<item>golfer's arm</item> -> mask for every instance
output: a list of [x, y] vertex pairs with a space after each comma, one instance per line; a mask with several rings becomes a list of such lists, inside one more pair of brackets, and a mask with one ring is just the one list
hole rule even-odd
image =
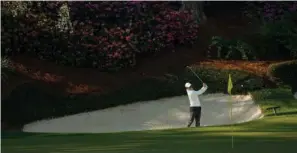
[[198, 95], [200, 95], [204, 93], [208, 88], [208, 86], [204, 87], [203, 87], [199, 90], [194, 92]]

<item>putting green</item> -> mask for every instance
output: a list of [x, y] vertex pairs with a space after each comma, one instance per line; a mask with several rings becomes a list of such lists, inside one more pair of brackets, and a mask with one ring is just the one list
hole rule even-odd
[[[297, 115], [289, 115], [285, 116], [267, 117], [259, 120], [237, 125], [232, 127], [228, 126], [216, 127], [188, 128], [171, 130], [161, 130], [134, 132], [95, 134], [42, 134], [20, 133], [2, 133], [2, 152], [5, 153], [102, 153], [149, 153], [153, 152], [164, 153], [181, 153], [190, 152], [213, 153], [262, 153], [266, 152], [273, 153], [277, 153], [281, 152], [288, 153], [292, 153], [296, 150], [297, 138]], [[234, 149], [231, 148], [231, 142], [232, 134], [234, 139]]]

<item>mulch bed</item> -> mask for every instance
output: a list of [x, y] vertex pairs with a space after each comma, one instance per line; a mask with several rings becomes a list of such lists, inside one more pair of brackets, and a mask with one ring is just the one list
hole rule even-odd
[[221, 69], [227, 69], [238, 70], [242, 70], [259, 76], [266, 77], [266, 75], [269, 65], [275, 63], [280, 62], [282, 61], [248, 61], [230, 60], [208, 60], [210, 61], [205, 61], [200, 63], [199, 65], [204, 66], [210, 66], [215, 67]]
[[[176, 61], [169, 65], [169, 64], [161, 66], [155, 66], [158, 65], [162, 65], [162, 63], [154, 65], [143, 65], [143, 66], [133, 70], [128, 70], [113, 74], [106, 73], [97, 71], [93, 69], [88, 69], [65, 67], [57, 66], [51, 63], [34, 59], [29, 58], [26, 60], [31, 61], [26, 63], [15, 62], [13, 65], [16, 71], [26, 76], [26, 80], [30, 79], [32, 81], [36, 80], [36, 81], [45, 83], [44, 85], [56, 90], [62, 91], [62, 92], [75, 94], [78, 93], [105, 93], [123, 87], [128, 84], [136, 82], [146, 78], [164, 76], [164, 74], [169, 73], [176, 71], [182, 70], [188, 64], [181, 64], [182, 60]], [[269, 65], [278, 61], [259, 61], [255, 62], [241, 61], [210, 60], [200, 60], [202, 61], [197, 61], [192, 65], [210, 66], [222, 69], [231, 69], [242, 70], [261, 76], [265, 76]], [[23, 78], [13, 78], [14, 86], [18, 86], [14, 83], [20, 82], [18, 83], [29, 82], [27, 81], [19, 81]]]

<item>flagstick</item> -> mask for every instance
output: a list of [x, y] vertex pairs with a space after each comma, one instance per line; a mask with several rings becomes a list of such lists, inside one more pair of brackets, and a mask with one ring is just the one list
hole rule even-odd
[[232, 105], [231, 108], [231, 129], [232, 143], [232, 150], [234, 147], [233, 134], [233, 128], [232, 115]]
[[233, 107], [232, 102], [232, 98], [230, 93], [230, 106], [231, 104], [230, 109], [230, 113], [231, 127], [231, 145], [233, 150], [234, 146], [234, 141], [233, 138], [234, 140], [233, 135], [233, 128], [232, 115], [232, 105]]
[[233, 108], [232, 101], [232, 95], [231, 91], [233, 87], [231, 76], [231, 74], [229, 74], [228, 85], [228, 92], [230, 96], [229, 100], [230, 99], [229, 103], [230, 107], [230, 114], [231, 128], [231, 136], [232, 150], [234, 147], [233, 134], [233, 130], [232, 115], [232, 106]]

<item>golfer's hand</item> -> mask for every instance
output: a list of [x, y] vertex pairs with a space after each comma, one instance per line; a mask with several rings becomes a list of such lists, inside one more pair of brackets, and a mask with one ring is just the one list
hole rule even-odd
[[208, 86], [204, 83], [203, 82], [203, 87], [207, 87]]

